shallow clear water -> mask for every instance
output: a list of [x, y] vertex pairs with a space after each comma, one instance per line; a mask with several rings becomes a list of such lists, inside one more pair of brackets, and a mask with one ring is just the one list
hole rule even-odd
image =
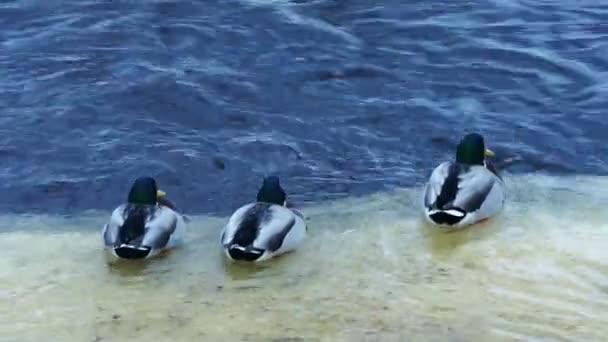
[[219, 248], [219, 231], [226, 218], [195, 216], [189, 227], [187, 245], [166, 257], [140, 264], [126, 263], [107, 264], [101, 253], [98, 229], [107, 216], [95, 212], [72, 219], [40, 216], [25, 217], [5, 216], [1, 220], [19, 229], [0, 235], [0, 298], [0, 335], [6, 341], [144, 341], [149, 340], [270, 341], [602, 341], [606, 334], [608, 302], [608, 213], [596, 209], [608, 200], [608, 193], [596, 190], [608, 187], [608, 179], [592, 177], [507, 176], [510, 202], [503, 215], [489, 223], [457, 233], [442, 233], [425, 226], [414, 208], [420, 197], [420, 188], [322, 203], [303, 209], [309, 218], [310, 234], [301, 250], [257, 267], [225, 262]]

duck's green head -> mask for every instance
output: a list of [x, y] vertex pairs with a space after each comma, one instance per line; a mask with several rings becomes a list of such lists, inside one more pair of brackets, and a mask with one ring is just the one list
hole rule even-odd
[[464, 136], [463, 138], [457, 146], [456, 159], [457, 162], [465, 164], [478, 165], [483, 165], [486, 157], [494, 156], [493, 152], [485, 147], [484, 138], [479, 134], [475, 133], [471, 133]]
[[162, 190], [158, 190], [156, 182], [153, 178], [149, 177], [138, 177], [134, 182], [130, 190], [128, 197], [128, 202], [134, 204], [151, 205], [155, 205], [159, 197], [162, 197], [166, 195]]
[[286, 194], [280, 185], [279, 178], [275, 176], [267, 176], [264, 180], [262, 185], [258, 192], [257, 197], [257, 202], [262, 202], [271, 203], [283, 206], [286, 200]]

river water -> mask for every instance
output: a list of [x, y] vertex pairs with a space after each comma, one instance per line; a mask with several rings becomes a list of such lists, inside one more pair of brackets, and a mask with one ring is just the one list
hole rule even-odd
[[[607, 179], [608, 4], [597, 1], [479, 1], [475, 2], [215, 0], [194, 3], [183, 1], [22, 1], [0, 1], [0, 264], [0, 341], [183, 341], [603, 341], [608, 333], [608, 246]], [[457, 139], [470, 130], [483, 133], [504, 174], [509, 194], [505, 212], [492, 222], [457, 233], [440, 233], [420, 222], [420, 191], [433, 166], [453, 156]], [[107, 264], [101, 255], [100, 229], [114, 207], [124, 200], [131, 181], [142, 173], [152, 175], [175, 202], [191, 216], [186, 246], [167, 257], [141, 264]], [[299, 251], [264, 265], [253, 267], [224, 263], [219, 248], [219, 231], [231, 211], [253, 199], [263, 175], [278, 173], [291, 199], [307, 216], [311, 234]]]

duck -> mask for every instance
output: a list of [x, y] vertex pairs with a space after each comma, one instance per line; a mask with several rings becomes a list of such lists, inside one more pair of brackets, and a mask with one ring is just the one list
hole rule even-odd
[[455, 160], [443, 162], [433, 170], [425, 187], [423, 198], [424, 216], [429, 223], [443, 228], [454, 229], [460, 229], [492, 218], [502, 211], [505, 201], [505, 184], [497, 169], [487, 158], [495, 155], [493, 151], [485, 147], [484, 137], [478, 133], [471, 133], [465, 135], [457, 145]]
[[186, 226], [183, 216], [176, 211], [175, 207], [167, 197], [165, 192], [157, 188], [156, 180], [151, 177], [144, 176], [136, 179], [133, 183], [128, 194], [127, 201], [114, 209], [108, 222], [102, 227], [102, 235], [104, 247], [114, 257], [120, 259], [146, 259], [161, 254], [166, 254], [172, 249], [183, 244]]
[[300, 211], [288, 207], [287, 197], [277, 176], [268, 176], [263, 179], [262, 184], [258, 191], [256, 201], [242, 206], [233, 213], [222, 230], [220, 240], [223, 250], [227, 258], [232, 261], [254, 262], [255, 263], [265, 261], [275, 257], [295, 250], [302, 244], [308, 229], [303, 215]]

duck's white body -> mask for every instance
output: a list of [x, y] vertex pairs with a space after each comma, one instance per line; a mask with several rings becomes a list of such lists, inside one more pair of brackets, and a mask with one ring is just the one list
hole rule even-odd
[[[176, 247], [184, 242], [185, 224], [183, 216], [167, 206], [122, 204], [113, 211], [109, 222], [102, 229], [103, 244], [113, 257], [121, 259], [142, 259], [152, 257]], [[134, 229], [131, 224], [124, 225], [130, 216], [139, 214], [143, 216], [144, 229]]]
[[503, 209], [505, 200], [504, 182], [489, 163], [485, 160], [484, 165], [471, 165], [452, 162], [444, 162], [434, 169], [424, 191], [424, 216], [432, 224], [447, 228], [458, 229], [492, 218]]
[[238, 260], [260, 262], [294, 250], [302, 243], [306, 235], [307, 227], [301, 214], [281, 205], [262, 202], [255, 202], [243, 206], [234, 212], [222, 231], [220, 240], [225, 254], [230, 260]]

